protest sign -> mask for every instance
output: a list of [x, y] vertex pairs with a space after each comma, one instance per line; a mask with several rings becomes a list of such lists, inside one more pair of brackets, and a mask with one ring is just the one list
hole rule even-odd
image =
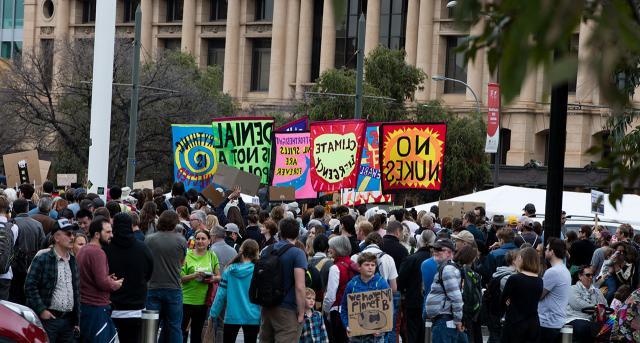
[[358, 336], [389, 332], [393, 329], [393, 297], [391, 289], [384, 289], [364, 292], [352, 293], [347, 294], [348, 317], [348, 321], [351, 337]]
[[591, 213], [598, 215], [604, 215], [604, 193], [600, 191], [592, 190], [591, 191]]
[[309, 117], [307, 116], [303, 116], [303, 117], [285, 124], [275, 129], [276, 132], [300, 132], [307, 131], [308, 129], [309, 121]]
[[39, 160], [40, 175], [43, 183], [46, 179], [47, 181], [49, 170], [51, 165], [51, 161], [41, 160]]
[[317, 198], [317, 192], [312, 188], [310, 172], [311, 168], [310, 149], [311, 145], [309, 132], [278, 132], [274, 134], [274, 163], [272, 185], [280, 187], [291, 186], [295, 188], [295, 199], [306, 199]]
[[296, 201], [295, 189], [293, 186], [277, 187], [269, 187], [269, 199], [271, 202]]
[[218, 185], [226, 189], [231, 189], [236, 186], [240, 186], [242, 193], [252, 196], [256, 196], [260, 185], [260, 178], [253, 174], [243, 171], [239, 169], [222, 164], [219, 164], [215, 176], [215, 185]]
[[153, 180], [144, 180], [146, 181], [133, 182], [133, 189], [139, 189], [141, 190], [146, 188], [147, 189], [155, 190], [154, 189], [154, 185]]
[[336, 121], [315, 122], [311, 123], [311, 158], [312, 162], [311, 175], [311, 182], [315, 191], [338, 191], [343, 188], [354, 188], [356, 185], [366, 125], [366, 120], [334, 120]]
[[382, 189], [385, 193], [407, 189], [440, 190], [442, 183], [442, 177], [444, 166], [446, 124], [421, 124], [399, 123], [397, 124], [383, 124], [380, 129], [381, 141], [382, 146], [380, 151], [382, 168]]
[[481, 202], [455, 201], [448, 201], [439, 201], [438, 206], [439, 214], [439, 218], [443, 218], [447, 217], [452, 218], [458, 218], [462, 219], [464, 215], [468, 212], [473, 211], [477, 207], [481, 207], [486, 208], [485, 203]]
[[213, 132], [215, 139], [218, 156], [218, 162], [258, 176], [262, 183], [268, 183], [269, 173], [271, 165], [271, 142], [274, 119], [271, 117], [232, 117], [215, 119], [212, 124]]
[[357, 186], [355, 190], [351, 189], [341, 191], [341, 202], [343, 205], [350, 206], [373, 203], [383, 203], [392, 201], [392, 196], [389, 194], [383, 194], [381, 190], [379, 139], [379, 123], [367, 124], [365, 140], [363, 147], [357, 182]]
[[200, 125], [174, 124], [172, 127], [174, 162], [174, 180], [178, 182], [183, 182], [186, 189], [194, 188], [199, 192], [212, 182], [212, 178], [216, 171], [218, 166], [216, 143], [210, 125]]
[[11, 154], [3, 155], [3, 162], [5, 170], [5, 174], [7, 179], [7, 186], [11, 187], [25, 183], [31, 183], [42, 184], [40, 164], [37, 150], [31, 150]]
[[77, 174], [57, 174], [57, 185], [58, 187], [71, 186], [72, 183], [76, 183], [77, 181]]
[[201, 195], [208, 200], [212, 204], [216, 207], [220, 205], [224, 200], [224, 195], [215, 188], [214, 184], [209, 184], [206, 188], [202, 190]]

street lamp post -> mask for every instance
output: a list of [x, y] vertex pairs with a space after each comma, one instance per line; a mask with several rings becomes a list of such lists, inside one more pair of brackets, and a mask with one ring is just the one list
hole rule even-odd
[[476, 105], [476, 111], [477, 113], [481, 113], [480, 108], [480, 103], [478, 98], [475, 92], [468, 84], [463, 81], [456, 79], [450, 78], [443, 76], [434, 75], [431, 80], [438, 81], [450, 81], [459, 83], [463, 85], [470, 90], [475, 99]]

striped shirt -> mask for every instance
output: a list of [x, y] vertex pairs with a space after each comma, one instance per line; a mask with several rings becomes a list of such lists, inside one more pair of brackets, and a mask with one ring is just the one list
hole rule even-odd
[[[461, 276], [459, 271], [454, 265], [445, 265], [442, 271], [442, 283], [440, 280], [440, 273], [437, 272], [431, 285], [431, 289], [428, 295], [425, 303], [427, 317], [431, 319], [439, 315], [453, 315], [455, 323], [461, 323], [463, 314], [463, 302], [461, 288]], [[444, 291], [442, 285], [446, 288], [446, 297]], [[441, 268], [442, 264], [438, 266]]]

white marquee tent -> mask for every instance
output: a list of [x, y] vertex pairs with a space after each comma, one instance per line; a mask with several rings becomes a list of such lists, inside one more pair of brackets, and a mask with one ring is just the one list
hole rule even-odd
[[[458, 201], [485, 202], [487, 217], [491, 217], [496, 214], [521, 216], [523, 207], [528, 203], [534, 204], [538, 214], [545, 214], [546, 190], [542, 189], [508, 186], [502, 186], [491, 189], [477, 192], [445, 200]], [[618, 202], [617, 209], [612, 208], [608, 200], [609, 195], [605, 194], [604, 203], [605, 207], [604, 216], [600, 216], [602, 220], [613, 220], [630, 223], [635, 226], [640, 224], [640, 196], [632, 194], [625, 194], [621, 202]], [[581, 216], [594, 216], [591, 212], [591, 194], [565, 191], [563, 195], [563, 209], [568, 215]], [[432, 205], [437, 205], [438, 201], [414, 207], [418, 212], [422, 210], [428, 211]]]

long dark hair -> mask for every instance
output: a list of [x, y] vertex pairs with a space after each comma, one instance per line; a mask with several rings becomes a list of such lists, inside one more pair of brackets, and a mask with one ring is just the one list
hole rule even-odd
[[251, 239], [247, 239], [240, 245], [239, 253], [228, 263], [228, 267], [236, 263], [241, 263], [243, 257], [251, 260], [251, 262], [255, 264], [258, 259], [259, 249], [259, 245], [255, 240]]
[[143, 206], [140, 215], [140, 229], [146, 234], [151, 223], [155, 223], [157, 211], [157, 205], [153, 202], [146, 202]]
[[241, 236], [245, 237], [246, 233], [246, 227], [241, 213], [238, 207], [234, 206], [233, 206], [228, 209], [227, 216], [228, 221], [237, 225]]

